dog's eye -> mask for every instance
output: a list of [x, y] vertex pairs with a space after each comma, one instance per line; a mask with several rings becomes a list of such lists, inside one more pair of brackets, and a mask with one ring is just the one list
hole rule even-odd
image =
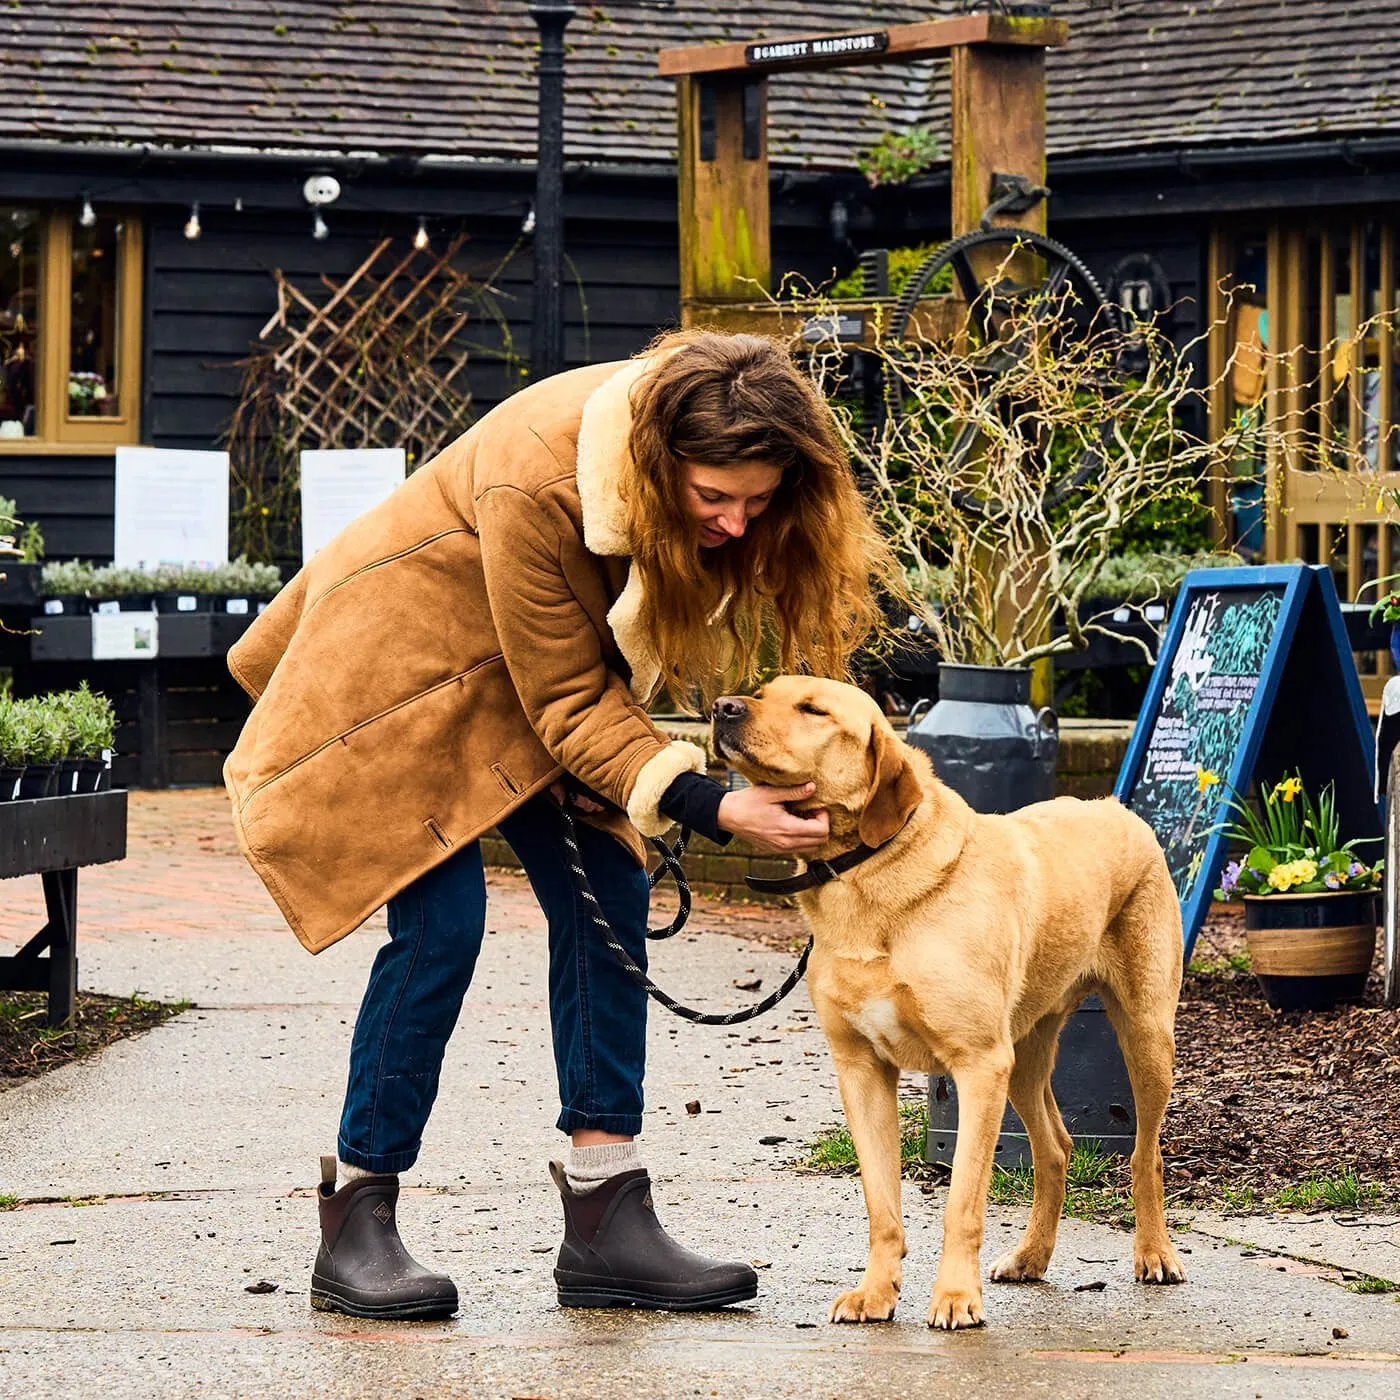
[[827, 717], [827, 712], [809, 702], [804, 701], [799, 703], [796, 707], [799, 712], [818, 717]]

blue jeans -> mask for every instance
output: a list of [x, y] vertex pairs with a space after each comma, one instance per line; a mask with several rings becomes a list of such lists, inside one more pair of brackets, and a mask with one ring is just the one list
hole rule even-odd
[[[376, 1173], [397, 1173], [414, 1164], [437, 1091], [445, 1047], [457, 1021], [485, 934], [486, 892], [480, 846], [473, 842], [430, 871], [388, 902], [389, 941], [379, 949], [353, 1034], [347, 1094], [339, 1131], [338, 1152], [342, 1161]], [[561, 1108], [557, 1126], [564, 1132], [589, 1128], [630, 1136], [641, 1132], [647, 997], [625, 974], [595, 928], [573, 887], [557, 804], [541, 793], [500, 823], [498, 828], [519, 858], [548, 922], [550, 1015]], [[616, 839], [578, 820], [576, 827], [585, 867], [604, 914], [633, 958], [645, 968], [649, 888], [646, 874]]]

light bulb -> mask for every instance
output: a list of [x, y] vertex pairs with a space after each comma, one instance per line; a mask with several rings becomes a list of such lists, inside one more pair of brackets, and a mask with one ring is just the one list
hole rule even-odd
[[84, 196], [79, 219], [80, 225], [85, 228], [89, 228], [95, 225], [97, 218], [89, 197]]
[[429, 245], [429, 236], [425, 224], [424, 218], [420, 217], [417, 231], [413, 239], [413, 247], [419, 251], [425, 250]]
[[241, 196], [235, 198], [233, 207], [235, 212], [242, 212], [243, 208], [243, 202]]
[[536, 224], [536, 215], [534, 205], [531, 204], [521, 226], [521, 233], [527, 236], [533, 234]]
[[313, 237], [318, 240], [325, 240], [329, 235], [330, 231], [319, 210], [314, 215], [313, 228]]
[[201, 235], [201, 228], [199, 216], [199, 205], [197, 201], [192, 205], [190, 214], [184, 226], [184, 236], [190, 240], [197, 240]]

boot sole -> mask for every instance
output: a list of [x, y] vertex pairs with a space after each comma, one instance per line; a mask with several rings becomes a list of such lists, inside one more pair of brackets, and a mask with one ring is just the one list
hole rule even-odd
[[450, 1300], [422, 1300], [377, 1304], [350, 1299], [321, 1287], [313, 1286], [310, 1292], [310, 1303], [313, 1310], [335, 1312], [357, 1317], [387, 1320], [430, 1320], [447, 1318], [458, 1310], [459, 1303], [456, 1297]]
[[563, 1307], [592, 1308], [630, 1307], [651, 1310], [686, 1312], [715, 1310], [756, 1297], [758, 1291], [757, 1282], [733, 1285], [704, 1295], [673, 1297], [615, 1286], [590, 1286], [559, 1287], [557, 1291], [559, 1305]]

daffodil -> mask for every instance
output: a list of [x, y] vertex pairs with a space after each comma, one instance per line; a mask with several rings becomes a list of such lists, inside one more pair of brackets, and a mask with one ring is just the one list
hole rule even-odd
[[1204, 793], [1212, 786], [1220, 783], [1221, 779], [1218, 774], [1208, 769], [1198, 767], [1196, 775], [1198, 786], [1198, 792]]
[[1281, 782], [1275, 790], [1276, 794], [1280, 795], [1283, 801], [1291, 803], [1301, 791], [1303, 785], [1297, 776], [1288, 778]]

